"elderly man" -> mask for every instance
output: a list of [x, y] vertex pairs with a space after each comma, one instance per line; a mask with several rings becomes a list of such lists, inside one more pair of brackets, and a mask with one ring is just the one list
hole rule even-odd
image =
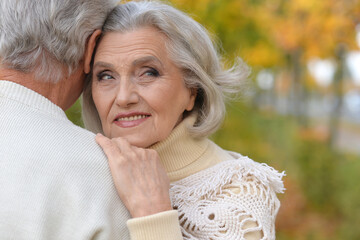
[[89, 72], [89, 63], [83, 61], [85, 55], [91, 55], [101, 28], [106, 16], [116, 4], [110, 0], [0, 0], [0, 236], [1, 240], [16, 239], [130, 239], [130, 234], [133, 239], [167, 239], [163, 218], [155, 215], [139, 218], [131, 219], [128, 212], [119, 199], [115, 190], [105, 156], [96, 143], [93, 134], [72, 124], [66, 117], [64, 111], [72, 105], [81, 94], [85, 72]]

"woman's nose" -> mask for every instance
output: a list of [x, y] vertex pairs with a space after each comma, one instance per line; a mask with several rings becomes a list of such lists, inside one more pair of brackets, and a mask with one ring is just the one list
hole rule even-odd
[[116, 100], [115, 100], [117, 105], [124, 108], [129, 107], [130, 105], [138, 103], [139, 99], [139, 97], [136, 86], [135, 85], [131, 80], [124, 80], [126, 81], [121, 81], [121, 82], [118, 87], [119, 88], [117, 92]]

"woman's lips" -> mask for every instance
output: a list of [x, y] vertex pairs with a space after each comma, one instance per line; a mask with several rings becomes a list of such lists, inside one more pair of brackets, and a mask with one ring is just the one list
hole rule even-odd
[[127, 114], [120, 114], [115, 118], [114, 123], [118, 126], [123, 128], [127, 128], [134, 127], [139, 125], [145, 121], [151, 116], [150, 114], [142, 113], [129, 113]]

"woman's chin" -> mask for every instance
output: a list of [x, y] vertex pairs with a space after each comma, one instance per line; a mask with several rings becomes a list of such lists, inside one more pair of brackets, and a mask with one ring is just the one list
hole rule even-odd
[[[121, 133], [121, 134], [114, 131], [110, 134], [106, 134], [104, 135], [111, 139], [113, 138], [117, 138], [119, 137], [124, 139], [127, 140], [130, 145], [140, 148], [148, 148], [159, 142], [163, 139], [165, 138], [161, 137], [160, 138], [160, 134], [156, 134], [158, 135], [157, 138], [153, 138], [153, 134], [144, 134], [146, 133], [141, 134], [135, 133], [137, 134], [127, 134]], [[151, 135], [147, 137], [147, 135]]]
[[124, 137], [131, 145], [139, 148], [148, 148], [155, 144], [156, 143], [158, 142], [155, 141], [144, 141], [143, 139], [141, 140], [128, 138]]

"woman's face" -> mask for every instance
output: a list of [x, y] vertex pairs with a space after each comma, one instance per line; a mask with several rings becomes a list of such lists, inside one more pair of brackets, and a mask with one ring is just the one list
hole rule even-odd
[[156, 29], [151, 27], [147, 27], [123, 33], [110, 32], [104, 35], [97, 48], [94, 60], [92, 87], [92, 96], [101, 120], [104, 134], [110, 138], [117, 137], [122, 137], [128, 140], [132, 145], [145, 148], [165, 139], [182, 119], [182, 115], [185, 110], [190, 111], [194, 107], [195, 95], [184, 84], [182, 72], [171, 60], [166, 49], [165, 44], [167, 37]]

